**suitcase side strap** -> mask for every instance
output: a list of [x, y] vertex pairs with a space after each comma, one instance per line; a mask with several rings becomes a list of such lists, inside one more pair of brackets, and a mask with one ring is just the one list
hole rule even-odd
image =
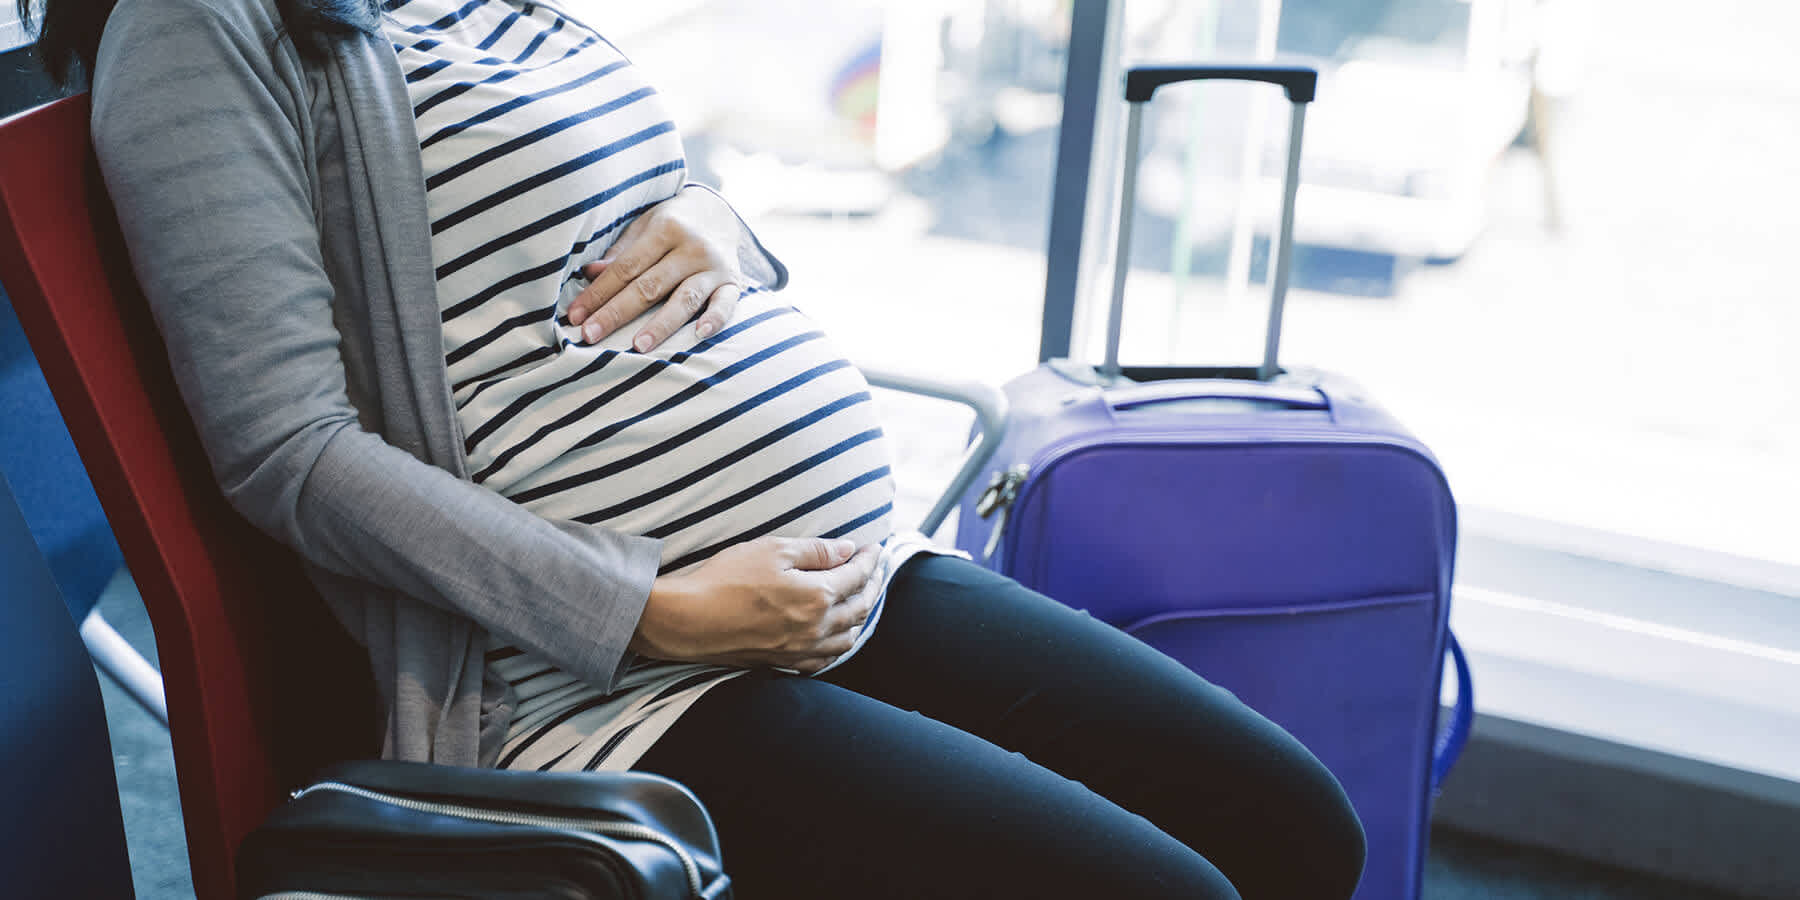
[[1457, 695], [1455, 705], [1452, 710], [1450, 724], [1435, 742], [1431, 778], [1431, 789], [1434, 797], [1438, 794], [1444, 781], [1460, 756], [1468, 740], [1474, 715], [1472, 676], [1465, 654], [1454, 634], [1449, 632], [1447, 646], [1457, 681]]

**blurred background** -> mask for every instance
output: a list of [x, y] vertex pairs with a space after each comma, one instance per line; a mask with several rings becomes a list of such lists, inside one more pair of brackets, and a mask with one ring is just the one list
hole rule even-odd
[[[1323, 81], [1309, 119], [1297, 221], [1296, 288], [1287, 318], [1285, 362], [1342, 371], [1363, 382], [1442, 455], [1464, 503], [1759, 559], [1799, 564], [1800, 304], [1784, 259], [1800, 228], [1800, 74], [1786, 62], [1800, 33], [1800, 8], [1783, 0], [1733, 0], [1705, 6], [1662, 0], [1124, 0], [1124, 62], [1277, 57], [1319, 66]], [[694, 0], [617, 18], [638, 19], [619, 41], [677, 102], [697, 177], [720, 184], [794, 270], [794, 297], [816, 315], [846, 322], [838, 337], [869, 357], [902, 362], [922, 349], [973, 374], [1000, 381], [1034, 363], [1071, 3], [1050, 1]], [[1267, 234], [1275, 213], [1287, 118], [1279, 93], [1248, 86], [1188, 86], [1161, 92], [1149, 115], [1124, 352], [1129, 362], [1249, 362], [1259, 351]], [[865, 313], [887, 323], [880, 329], [853, 327]]]

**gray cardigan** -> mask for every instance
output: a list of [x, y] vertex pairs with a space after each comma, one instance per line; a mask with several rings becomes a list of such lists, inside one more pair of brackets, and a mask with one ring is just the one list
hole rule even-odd
[[107, 23], [96, 68], [92, 120], [94, 144], [132, 257], [219, 484], [236, 510], [301, 553], [324, 600], [367, 649], [386, 715], [383, 754], [391, 758], [465, 765], [492, 765], [513, 710], [510, 689], [483, 664], [490, 633], [536, 652], [597, 686], [609, 687], [621, 667], [658, 566], [659, 542], [572, 522], [546, 520], [467, 480], [460, 430], [445, 370], [420, 158], [407, 92], [392, 48], [377, 35], [338, 40], [325, 63], [306, 62], [282, 33], [270, 0], [122, 0]]

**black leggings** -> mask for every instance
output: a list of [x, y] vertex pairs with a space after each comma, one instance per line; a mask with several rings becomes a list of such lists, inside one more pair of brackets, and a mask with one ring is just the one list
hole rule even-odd
[[715, 820], [739, 900], [822, 898], [1213, 898], [1343, 900], [1351, 896], [1365, 859], [1362, 828], [1338, 782], [1299, 742], [1224, 691], [1124, 633], [959, 558], [929, 557], [908, 562], [892, 583], [880, 624], [857, 657], [817, 680], [755, 671], [710, 690], [642, 759], [636, 768], [668, 776], [692, 788]]

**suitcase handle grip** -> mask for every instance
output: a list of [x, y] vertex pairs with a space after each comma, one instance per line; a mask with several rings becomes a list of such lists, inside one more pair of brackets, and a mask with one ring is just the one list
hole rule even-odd
[[1264, 82], [1282, 86], [1290, 102], [1297, 104], [1313, 102], [1316, 93], [1317, 71], [1303, 66], [1260, 64], [1235, 64], [1231, 65], [1198, 65], [1180, 66], [1162, 65], [1136, 66], [1128, 69], [1125, 86], [1125, 98], [1128, 103], [1148, 102], [1159, 87], [1169, 84], [1193, 81], [1216, 80]]
[[1106, 401], [1115, 412], [1161, 403], [1202, 399], [1239, 400], [1278, 404], [1295, 410], [1329, 410], [1329, 401], [1319, 390], [1310, 387], [1217, 379], [1216, 380], [1152, 383], [1106, 392]]

